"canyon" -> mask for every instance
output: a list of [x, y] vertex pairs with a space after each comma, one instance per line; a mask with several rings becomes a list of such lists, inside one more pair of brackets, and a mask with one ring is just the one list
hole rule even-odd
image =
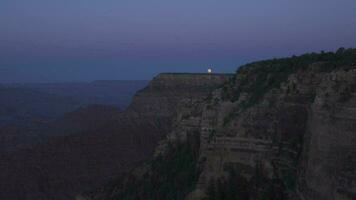
[[356, 198], [356, 94], [356, 51], [352, 49], [340, 49], [336, 52], [306, 54], [301, 56], [255, 62], [240, 67], [234, 76], [204, 98], [187, 101], [183, 99], [178, 104], [172, 128], [165, 139], [161, 140], [150, 160], [136, 167], [129, 173], [118, 178], [94, 191], [83, 194], [80, 198], [94, 200], [133, 199], [184, 199], [189, 200], [212, 199], [247, 199], [258, 200], [263, 199], [286, 200], [351, 200]]
[[108, 106], [92, 106], [78, 110], [69, 114], [52, 125], [52, 129], [63, 132], [34, 145], [26, 146], [10, 152], [0, 152], [0, 199], [13, 200], [17, 199], [40, 200], [56, 199], [61, 200], [74, 199], [76, 195], [82, 192], [89, 191], [104, 184], [113, 178], [126, 172], [148, 158], [152, 153], [158, 141], [162, 140], [172, 128], [172, 124], [179, 102], [183, 100], [190, 101], [203, 98], [214, 89], [228, 80], [229, 75], [164, 74], [160, 74], [151, 81], [148, 86], [141, 90], [134, 96], [131, 104], [123, 111], [118, 111]]
[[91, 124], [88, 128], [78, 133], [54, 137], [45, 142], [13, 152], [0, 154], [0, 199], [88, 200], [141, 199], [163, 200], [169, 199], [204, 200], [230, 200], [235, 199], [258, 200], [268, 199], [279, 200], [351, 200], [356, 199], [356, 49], [340, 49], [335, 52], [305, 54], [300, 56], [254, 62], [240, 67], [235, 74], [217, 74], [165, 73], [159, 74], [143, 89], [137, 92], [131, 103], [124, 111], [116, 112], [97, 107], [82, 111], [86, 118], [80, 117], [82, 124]]

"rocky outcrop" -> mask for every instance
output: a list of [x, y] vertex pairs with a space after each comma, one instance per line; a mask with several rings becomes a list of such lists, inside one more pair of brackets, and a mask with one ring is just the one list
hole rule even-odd
[[182, 101], [205, 98], [212, 90], [226, 82], [233, 75], [225, 74], [201, 74], [179, 73], [162, 73], [157, 76], [150, 82], [148, 86], [135, 95], [132, 102], [127, 111], [131, 115], [146, 117], [149, 119], [160, 117], [174, 118], [176, 114], [178, 103]]

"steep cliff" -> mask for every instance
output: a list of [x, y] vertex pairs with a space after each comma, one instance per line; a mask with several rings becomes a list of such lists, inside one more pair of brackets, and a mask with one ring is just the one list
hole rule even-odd
[[250, 199], [254, 200], [265, 199], [315, 200], [319, 199], [332, 200], [336, 199], [349, 200], [356, 198], [356, 126], [356, 86], [356, 49], [340, 49], [334, 53], [307, 54], [284, 59], [276, 59], [252, 63], [241, 67], [231, 80], [202, 99], [191, 101], [181, 100], [178, 104], [176, 117], [173, 123], [173, 129], [157, 148], [152, 160], [133, 170], [130, 174], [120, 178], [96, 192], [89, 194], [86, 198], [108, 200], [117, 199]]
[[162, 73], [157, 76], [151, 81], [147, 87], [137, 93], [134, 97], [133, 101], [126, 112], [127, 112], [131, 115], [141, 116], [149, 119], [153, 118], [162, 117], [174, 118], [176, 114], [178, 103], [182, 101], [205, 98], [212, 90], [226, 82], [233, 74], [204, 74], [182, 73]]
[[[151, 155], [158, 141], [162, 139], [172, 128], [172, 124], [178, 105], [178, 101], [185, 100], [203, 99], [210, 91], [219, 86], [228, 79], [230, 75], [222, 75], [172, 74], [160, 74], [151, 81], [148, 86], [140, 91], [134, 96], [132, 104], [122, 113], [100, 110], [95, 106], [90, 109], [80, 110], [69, 115], [66, 119], [57, 124], [64, 130], [62, 126], [70, 124], [71, 133], [64, 136], [52, 137], [45, 142], [9, 153], [0, 152], [0, 199], [13, 200], [50, 200], [63, 200], [74, 199], [76, 195], [99, 186], [126, 171]], [[79, 133], [72, 133], [77, 126], [81, 127]], [[107, 119], [103, 119], [106, 115]]]

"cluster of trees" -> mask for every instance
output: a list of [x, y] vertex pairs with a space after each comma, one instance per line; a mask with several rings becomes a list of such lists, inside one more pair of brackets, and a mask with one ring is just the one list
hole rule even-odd
[[283, 178], [276, 178], [270, 179], [266, 177], [257, 166], [254, 173], [252, 178], [248, 180], [244, 177], [239, 174], [239, 171], [233, 168], [229, 168], [226, 177], [215, 179], [211, 179], [207, 190], [207, 195], [204, 200], [247, 200], [251, 199], [260, 200], [282, 200], [287, 199], [289, 189], [285, 184]]
[[[261, 61], [248, 64], [240, 67], [234, 77], [230, 82], [223, 87], [224, 93], [223, 97], [232, 101], [236, 101], [242, 92], [247, 92], [251, 94], [249, 99], [246, 103], [246, 107], [253, 105], [258, 102], [267, 91], [273, 88], [278, 88], [280, 84], [286, 81], [289, 75], [298, 71], [307, 69], [311, 64], [318, 63], [320, 72], [329, 72], [336, 69], [345, 69], [354, 68], [356, 63], [356, 49], [349, 49], [341, 48], [334, 52], [311, 53], [298, 56], [293, 56], [288, 58], [274, 59]], [[239, 80], [236, 79], [239, 75]]]

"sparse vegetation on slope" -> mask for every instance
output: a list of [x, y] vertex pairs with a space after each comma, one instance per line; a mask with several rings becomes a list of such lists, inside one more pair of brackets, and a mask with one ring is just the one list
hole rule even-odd
[[[342, 69], [347, 70], [351, 67], [356, 64], [356, 49], [350, 49], [340, 48], [335, 52], [325, 52], [304, 54], [300, 56], [293, 56], [288, 58], [274, 59], [255, 62], [241, 66], [237, 71], [233, 78], [229, 82], [223, 86], [223, 93], [222, 95], [223, 99], [235, 102], [240, 98], [242, 94], [246, 94], [247, 98], [241, 102], [239, 107], [224, 119], [226, 124], [240, 111], [257, 104], [267, 92], [280, 87], [282, 83], [286, 82], [289, 76], [300, 70], [306, 70], [314, 67], [313, 70], [321, 73], [326, 72], [330, 72], [337, 69]], [[313, 99], [314, 95], [309, 98]]]
[[274, 88], [278, 88], [281, 84], [287, 80], [290, 74], [295, 73], [299, 70], [306, 70], [311, 64], [320, 63], [318, 71], [323, 72], [329, 72], [336, 69], [346, 69], [356, 63], [356, 49], [347, 49], [341, 48], [334, 52], [330, 52], [312, 53], [286, 58], [267, 60], [251, 63], [240, 67], [230, 82], [223, 87], [224, 92], [223, 97], [232, 101], [237, 101], [242, 93], [249, 93], [249, 98], [243, 106], [249, 107], [257, 103], [263, 96], [266, 92]]
[[195, 135], [188, 138], [187, 143], [169, 144], [164, 155], [160, 155], [148, 162], [144, 168], [145, 173], [141, 176], [132, 175], [124, 178], [124, 180], [119, 180], [119, 184], [115, 183], [110, 184], [114, 187], [109, 187], [108, 191], [104, 193], [109, 194], [103, 199], [108, 200], [133, 200], [137, 199], [158, 200], [175, 200], [184, 199], [187, 194], [193, 190], [199, 175], [199, 171], [197, 168], [197, 162], [199, 150], [199, 135]]

